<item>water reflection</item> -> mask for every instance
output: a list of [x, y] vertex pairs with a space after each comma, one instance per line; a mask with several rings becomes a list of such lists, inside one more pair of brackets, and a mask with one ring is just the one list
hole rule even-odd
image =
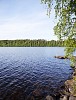
[[34, 48], [23, 48], [25, 47], [18, 48], [14, 47], [16, 48], [8, 47], [10, 48], [0, 48], [0, 100], [33, 100], [33, 98], [36, 98], [38, 100], [42, 100], [46, 95], [51, 94], [56, 94], [58, 93], [58, 89], [60, 89], [60, 86], [63, 85], [64, 81], [68, 79], [71, 76], [72, 70], [71, 71], [69, 60], [64, 60], [53, 58], [56, 54], [57, 56], [57, 51], [60, 55], [64, 55], [64, 51], [63, 53], [64, 48]]

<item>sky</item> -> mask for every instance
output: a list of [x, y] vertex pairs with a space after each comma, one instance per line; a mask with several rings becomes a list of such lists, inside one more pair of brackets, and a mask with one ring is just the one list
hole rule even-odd
[[54, 40], [58, 38], [54, 35], [53, 26], [54, 28], [56, 21], [55, 23], [54, 15], [54, 11], [52, 10], [50, 18], [46, 15], [47, 13], [46, 5], [41, 4], [41, 0], [0, 0], [0, 40], [4, 40], [9, 39], [7, 40], [18, 39], [37, 39]]

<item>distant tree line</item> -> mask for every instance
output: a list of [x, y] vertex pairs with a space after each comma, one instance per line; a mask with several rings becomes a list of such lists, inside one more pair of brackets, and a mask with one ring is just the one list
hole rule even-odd
[[[56, 42], [56, 40], [52, 40], [48, 41], [43, 39], [33, 40], [28, 39], [24, 40], [0, 40], [0, 47], [64, 47], [65, 45], [65, 41], [61, 40], [57, 40]], [[75, 42], [76, 42], [76, 41], [75, 40]]]

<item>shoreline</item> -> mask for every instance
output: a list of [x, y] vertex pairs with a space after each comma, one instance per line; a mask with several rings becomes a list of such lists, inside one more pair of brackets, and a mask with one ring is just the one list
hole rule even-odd
[[[60, 87], [62, 88], [59, 92], [59, 96], [54, 97], [49, 95], [47, 97], [46, 95], [46, 100], [76, 100], [76, 70], [74, 66], [73, 69], [74, 70], [71, 76], [71, 79], [66, 80], [64, 84], [65, 85]], [[65, 56], [54, 56], [55, 58], [62, 59], [71, 59]], [[75, 57], [76, 59], [76, 56], [74, 56]]]
[[[36, 95], [38, 97], [37, 100], [76, 100], [76, 89], [75, 91], [73, 87], [75, 83], [74, 80], [74, 79], [76, 76], [75, 68], [73, 66], [72, 70], [73, 68], [73, 71], [71, 75], [72, 76], [68, 78], [70, 79], [67, 79], [64, 83], [59, 89], [57, 93], [58, 94], [50, 94], [45, 96], [41, 98], [40, 97], [41, 97], [39, 91], [34, 91], [35, 97]], [[32, 96], [27, 100], [36, 100], [36, 98], [34, 98], [34, 96]], [[65, 58], [62, 56], [56, 56], [58, 57], [62, 57], [58, 59], [63, 59], [61, 58], [66, 59], [67, 59], [69, 58]], [[70, 67], [71, 67], [71, 66], [70, 65]], [[39, 98], [40, 98], [41, 99], [39, 99]]]

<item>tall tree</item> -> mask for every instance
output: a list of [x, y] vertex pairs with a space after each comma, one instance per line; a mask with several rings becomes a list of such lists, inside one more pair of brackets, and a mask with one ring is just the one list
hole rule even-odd
[[71, 59], [74, 65], [76, 62], [76, 60], [73, 56], [73, 54], [76, 50], [76, 0], [41, 0], [41, 2], [47, 5], [48, 16], [49, 15], [50, 16], [51, 9], [54, 8], [55, 12], [55, 18], [59, 19], [58, 20], [58, 21], [55, 27], [54, 26], [54, 31], [55, 35], [57, 35], [59, 39], [64, 39], [67, 41], [65, 43], [66, 47], [65, 52], [66, 50], [66, 55], [69, 56], [71, 56], [69, 57], [73, 59]]

